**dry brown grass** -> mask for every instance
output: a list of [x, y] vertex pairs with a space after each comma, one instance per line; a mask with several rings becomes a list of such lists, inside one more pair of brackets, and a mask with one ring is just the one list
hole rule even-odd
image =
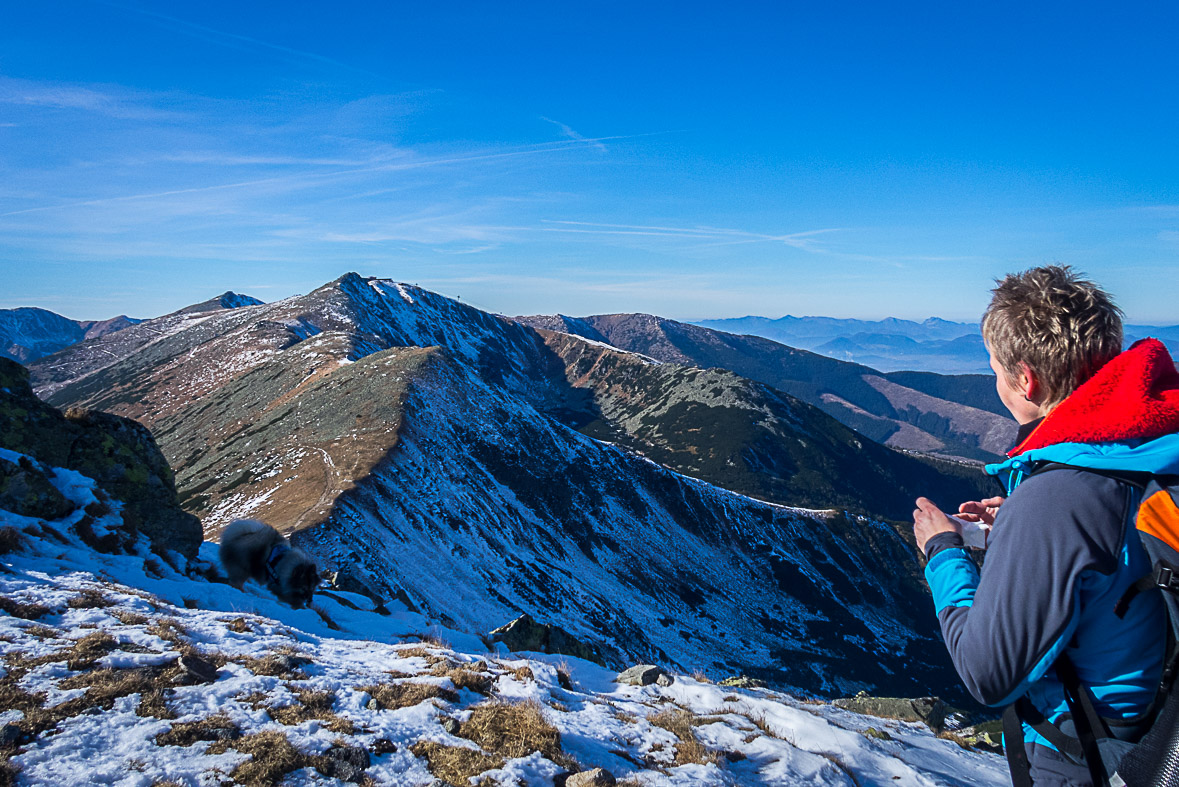
[[134, 626], [146, 624], [149, 619], [145, 616], [134, 612], [115, 609], [117, 610], [111, 610], [109, 614], [124, 625]]
[[220, 754], [232, 749], [250, 755], [251, 759], [241, 764], [232, 771], [231, 776], [236, 783], [250, 787], [272, 787], [291, 772], [307, 767], [312, 767], [316, 764], [317, 758], [299, 752], [282, 732], [268, 731], [245, 736], [235, 740], [213, 742], [207, 750], [207, 754]]
[[101, 658], [117, 648], [117, 643], [112, 636], [100, 630], [76, 640], [74, 646], [65, 652], [67, 668], [73, 671], [82, 671], [90, 668]]
[[409, 673], [396, 670], [388, 670], [383, 673], [394, 679], [402, 679], [416, 677], [416, 673]]
[[67, 606], [72, 609], [106, 608], [114, 605], [114, 602], [109, 599], [99, 591], [92, 589], [82, 589], [77, 596], [72, 598], [67, 601]]
[[450, 662], [440, 662], [431, 671], [431, 675], [449, 678], [454, 685], [456, 690], [468, 689], [480, 694], [486, 695], [490, 694], [494, 680], [493, 676], [485, 672], [486, 665], [481, 662], [474, 665], [455, 665]]
[[535, 681], [535, 675], [529, 666], [523, 666], [514, 670], [512, 674], [514, 679], [520, 682]]
[[22, 548], [25, 543], [25, 537], [17, 528], [10, 526], [0, 527], [0, 554], [9, 554]]
[[229, 621], [226, 626], [227, 629], [233, 632], [243, 634], [253, 633], [253, 629], [248, 624], [244, 617], [239, 617]]
[[950, 741], [956, 744], [963, 749], [969, 751], [974, 750], [974, 746], [968, 741], [952, 731], [947, 730], [943, 730], [937, 733], [937, 737], [941, 739]]
[[56, 639], [62, 636], [62, 632], [49, 626], [39, 625], [33, 625], [23, 629], [23, 633], [42, 640], [52, 639]]
[[250, 657], [234, 657], [234, 661], [244, 666], [257, 676], [276, 677], [286, 680], [305, 680], [306, 676], [302, 671], [292, 665], [289, 660], [272, 654], [262, 658]]
[[24, 603], [8, 597], [0, 596], [0, 610], [14, 617], [26, 620], [37, 620], [51, 612], [50, 608], [40, 604], [34, 603]]
[[144, 630], [148, 633], [154, 635], [175, 646], [180, 646], [188, 643], [188, 631], [176, 618], [160, 618]]
[[563, 688], [567, 690], [573, 690], [572, 672], [568, 660], [563, 659], [557, 663], [555, 668], [558, 684]]
[[85, 695], [53, 707], [72, 716], [94, 706], [109, 711], [113, 706], [115, 699], [133, 694], [139, 694], [144, 697], [160, 692], [158, 700], [141, 706], [145, 713], [152, 715], [159, 711], [168, 712], [163, 701], [161, 681], [162, 671], [158, 668], [147, 667], [127, 669], [97, 669], [71, 676], [61, 681], [59, 687], [65, 689], [87, 688]]
[[503, 760], [469, 748], [449, 746], [432, 741], [420, 741], [409, 748], [415, 756], [426, 759], [428, 768], [433, 775], [447, 784], [457, 787], [468, 787], [471, 779], [489, 770], [500, 768], [505, 764]]
[[434, 684], [410, 682], [386, 683], [357, 687], [358, 691], [366, 692], [376, 701], [380, 709], [397, 709], [414, 706], [424, 701], [437, 698], [447, 702], [458, 702], [458, 696], [454, 691]]
[[257, 691], [246, 695], [237, 696], [235, 700], [256, 710], [264, 707], [268, 707], [271, 696], [268, 692]]
[[219, 714], [198, 721], [174, 724], [168, 731], [156, 736], [155, 743], [160, 746], [178, 746], [187, 747], [201, 741], [225, 741], [240, 737], [240, 727], [224, 714]]
[[712, 684], [715, 682], [707, 676], [703, 671], [697, 670], [692, 674], [692, 678], [698, 682], [706, 684]]
[[537, 751], [546, 758], [571, 770], [576, 766], [576, 762], [562, 751], [559, 732], [546, 720], [542, 705], [534, 701], [510, 703], [499, 700], [492, 700], [478, 705], [473, 708], [469, 719], [461, 724], [459, 735], [475, 742], [486, 750], [509, 759], [521, 757]]
[[690, 712], [677, 707], [655, 713], [648, 717], [648, 722], [653, 725], [668, 730], [680, 741], [675, 747], [675, 761], [677, 765], [694, 764], [719, 764], [722, 758], [721, 754], [704, 746], [696, 736], [694, 728], [702, 719]]
[[312, 719], [323, 721], [328, 729], [334, 732], [347, 735], [353, 734], [355, 727], [351, 720], [337, 715], [333, 710], [335, 699], [334, 693], [329, 691], [317, 691], [302, 689], [292, 686], [286, 687], [297, 697], [293, 703], [278, 707], [269, 707], [268, 712], [274, 720], [288, 726], [293, 726]]
[[410, 646], [412, 647], [396, 648], [398, 658], [411, 658], [415, 657], [428, 658], [436, 658], [436, 654], [424, 647], [416, 646]]

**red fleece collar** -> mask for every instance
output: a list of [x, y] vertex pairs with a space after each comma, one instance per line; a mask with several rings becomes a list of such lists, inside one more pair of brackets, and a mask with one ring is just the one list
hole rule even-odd
[[1143, 339], [1109, 362], [1050, 413], [1026, 439], [1009, 452], [1007, 456], [1015, 456], [1030, 450], [1065, 442], [1096, 443], [1132, 439], [1151, 439], [1179, 431], [1179, 373], [1165, 346], [1156, 339]]

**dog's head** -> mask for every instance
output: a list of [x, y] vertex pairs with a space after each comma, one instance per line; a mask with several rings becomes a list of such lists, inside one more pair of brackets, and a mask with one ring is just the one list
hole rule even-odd
[[314, 592], [320, 581], [317, 565], [300, 550], [293, 550], [281, 560], [276, 568], [276, 582], [271, 582], [271, 589], [280, 600], [296, 609], [309, 606], [313, 599]]

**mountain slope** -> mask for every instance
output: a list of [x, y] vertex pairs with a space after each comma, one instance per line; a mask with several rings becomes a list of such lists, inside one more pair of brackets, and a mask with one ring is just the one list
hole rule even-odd
[[541, 331], [549, 345], [566, 364], [566, 377], [575, 389], [591, 395], [583, 401], [581, 432], [628, 446], [673, 469], [738, 492], [774, 502], [815, 507], [845, 507], [906, 520], [918, 494], [932, 494], [944, 500], [976, 499], [985, 489], [973, 478], [950, 478], [921, 461], [863, 439], [816, 408], [772, 388], [718, 368], [707, 369], [653, 362], [649, 358], [562, 333]]
[[[901, 783], [957, 787], [1006, 784], [1002, 757], [939, 738], [924, 724], [860, 715], [837, 705], [761, 689], [715, 685], [674, 672], [660, 684], [639, 686], [620, 683], [618, 673], [581, 659], [511, 651], [501, 642], [489, 649], [477, 638], [440, 627], [394, 603], [380, 615], [364, 596], [337, 592], [320, 594], [313, 609], [290, 610], [252, 582], [241, 591], [174, 568], [144, 548], [96, 553], [78, 537], [78, 514], [96, 502], [94, 482], [67, 470], [40, 467], [73, 502], [77, 514], [39, 520], [0, 509], [0, 653], [1, 783], [33, 785], [256, 784], [464, 784], [471, 780], [502, 787], [551, 784], [595, 766], [634, 783], [707, 787], [796, 784], [832, 785]], [[124, 526], [115, 512], [101, 515], [93, 526], [116, 533]], [[216, 545], [205, 543], [201, 556], [215, 564]], [[959, 714], [950, 715], [945, 727], [963, 733]], [[0, 458], [17, 462], [28, 458], [0, 449]]]
[[[931, 409], [935, 402], [889, 386], [882, 386], [868, 378], [894, 379], [864, 366], [840, 361], [754, 336], [739, 336], [646, 314], [595, 315], [567, 324], [574, 332], [583, 325], [615, 347], [669, 362], [708, 368], [719, 367], [777, 388], [819, 408], [872, 439], [894, 447], [969, 459], [992, 459], [1006, 449], [1014, 438], [1015, 426], [1003, 410], [991, 382], [988, 389], [981, 376], [941, 378], [936, 384], [922, 377], [922, 392], [937, 389], [930, 396], [944, 400]], [[540, 328], [555, 325], [549, 318], [519, 318]], [[912, 373], [904, 373], [895, 381], [898, 387], [913, 379]]]

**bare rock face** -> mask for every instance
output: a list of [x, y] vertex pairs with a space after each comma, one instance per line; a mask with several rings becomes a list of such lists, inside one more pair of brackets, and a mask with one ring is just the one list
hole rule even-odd
[[490, 640], [504, 643], [510, 650], [518, 652], [528, 651], [567, 655], [603, 664], [603, 656], [596, 648], [581, 642], [559, 627], [534, 621], [529, 615], [525, 614], [507, 624], [490, 632]]
[[[654, 665], [636, 665], [624, 671], [616, 678], [616, 682], [630, 685], [643, 686], [659, 683], [660, 678], [668, 677], [662, 668]], [[667, 685], [665, 682], [659, 685]]]
[[[132, 530], [145, 534], [160, 551], [173, 550], [189, 558], [195, 557], [203, 536], [198, 519], [179, 508], [172, 472], [148, 429], [132, 420], [90, 410], [71, 409], [64, 413], [38, 400], [30, 388], [28, 372], [20, 364], [0, 358], [0, 446], [27, 455], [48, 466], [70, 468], [94, 480], [111, 497], [122, 502], [124, 523]], [[25, 468], [10, 472], [0, 471], [4, 478], [0, 483], [12, 495], [18, 487], [26, 488], [24, 505], [59, 507], [66, 501], [57, 499], [41, 484]]]
[[942, 729], [948, 709], [944, 702], [937, 697], [905, 698], [873, 697], [862, 692], [854, 697], [835, 700], [834, 704], [838, 707], [863, 714], [904, 721], [924, 723], [936, 732]]
[[602, 768], [594, 768], [594, 769], [577, 773], [569, 776], [565, 782], [565, 787], [614, 787], [616, 780], [612, 773]]
[[73, 506], [49, 481], [42, 470], [22, 456], [19, 464], [0, 458], [0, 508], [27, 517], [47, 519], [55, 519], [65, 516], [73, 510]]

